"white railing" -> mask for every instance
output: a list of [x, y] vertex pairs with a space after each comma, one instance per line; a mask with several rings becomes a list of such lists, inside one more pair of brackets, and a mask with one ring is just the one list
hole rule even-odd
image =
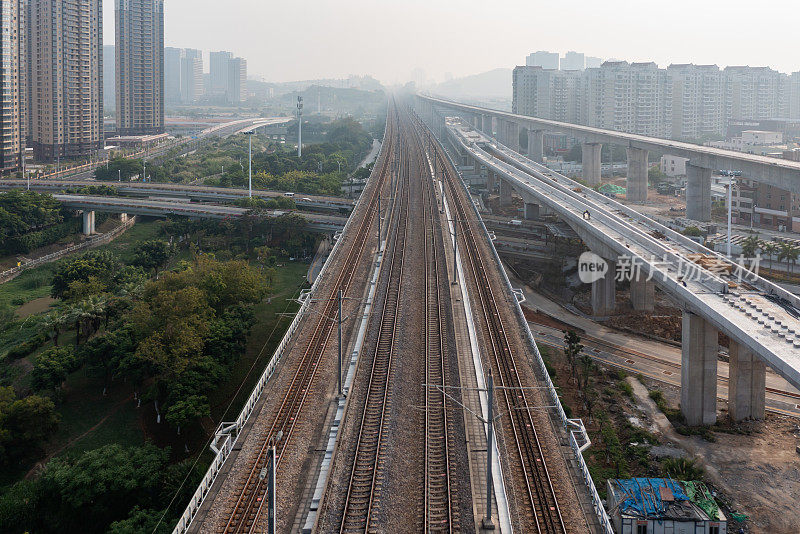
[[[613, 528], [610, 519], [596, 488], [582, 453], [587, 448], [592, 444], [581, 419], [569, 419], [564, 410], [556, 389], [551, 379], [522, 309], [509, 278], [488, 231], [474, 203], [470, 202], [474, 213], [490, 246], [494, 260], [497, 264], [505, 282], [506, 289], [513, 298], [517, 319], [524, 331], [535, 356], [534, 362], [545, 384], [550, 403], [555, 407], [560, 421], [569, 437], [570, 446], [573, 452], [574, 459], [581, 473], [584, 483], [589, 491], [594, 512], [605, 534], [613, 534]], [[471, 194], [462, 179], [458, 179], [460, 184], [466, 194], [471, 198]], [[449, 153], [445, 151], [452, 167], [458, 169]], [[433, 128], [429, 128], [434, 134]]]
[[11, 280], [26, 270], [42, 264], [54, 261], [66, 255], [76, 251], [106, 243], [125, 231], [133, 225], [135, 221], [135, 217], [131, 217], [119, 226], [106, 233], [66, 248], [26, 262], [16, 267], [0, 272], [0, 283], [4, 283]]
[[[334, 246], [310, 290], [302, 293], [302, 304], [264, 371], [235, 422], [223, 422], [219, 425], [214, 441], [215, 457], [212, 463], [173, 530], [173, 534], [183, 534], [188, 531], [190, 525], [215, 481], [224, 463], [228, 457], [240, 435], [241, 430], [247, 422], [284, 352], [294, 333], [305, 318], [306, 312], [321, 281], [325, 276], [344, 239], [336, 239]], [[354, 219], [351, 214], [341, 232], [345, 236]], [[352, 213], [356, 213], [359, 203], [365, 197], [361, 196], [358, 201]], [[376, 164], [375, 169], [380, 167]]]

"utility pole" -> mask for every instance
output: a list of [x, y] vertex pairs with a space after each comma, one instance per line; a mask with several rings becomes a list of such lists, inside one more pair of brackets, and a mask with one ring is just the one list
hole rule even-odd
[[458, 283], [457, 262], [457, 255], [458, 249], [457, 240], [458, 236], [457, 231], [457, 227], [458, 221], [455, 219], [453, 219], [453, 280], [452, 285], [456, 285]]
[[487, 433], [487, 477], [486, 496], [487, 500], [486, 505], [486, 515], [483, 520], [482, 525], [485, 530], [494, 530], [494, 524], [492, 518], [492, 489], [493, 485], [492, 462], [493, 443], [494, 433], [494, 417], [493, 410], [494, 392], [493, 377], [491, 373], [491, 369], [489, 369], [487, 386], [488, 392], [488, 415], [487, 422], [488, 426]]
[[297, 96], [297, 104], [298, 126], [298, 158], [302, 158], [302, 120], [303, 100], [303, 96]]
[[254, 133], [253, 129], [245, 132], [248, 136], [249, 140], [249, 182], [248, 180], [249, 188], [249, 198], [252, 198], [252, 137]]
[[379, 242], [378, 245], [378, 249], [380, 252], [381, 240], [381, 195], [378, 191], [377, 208], [378, 238]]
[[343, 291], [339, 288], [338, 295], [338, 365], [337, 370], [338, 393], [341, 398], [342, 392], [342, 362], [343, 358], [342, 335], [342, 324], [343, 320], [342, 315], [342, 307]]
[[728, 198], [727, 229], [727, 248], [726, 246], [727, 257], [730, 258], [731, 256], [731, 249], [732, 227], [732, 201], [733, 179], [733, 172], [729, 170]]

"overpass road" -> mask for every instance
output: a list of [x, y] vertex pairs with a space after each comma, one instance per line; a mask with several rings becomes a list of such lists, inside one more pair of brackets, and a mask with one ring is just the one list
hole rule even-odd
[[[67, 207], [88, 212], [99, 212], [120, 213], [151, 216], [163, 216], [174, 215], [198, 218], [225, 219], [242, 217], [251, 210], [244, 208], [203, 203], [180, 202], [99, 196], [54, 194], [53, 197], [61, 202]], [[271, 217], [278, 217], [291, 213], [301, 216], [307, 221], [309, 230], [331, 233], [341, 230], [345, 226], [347, 218], [343, 216], [327, 215], [285, 210], [267, 210], [267, 215]], [[85, 228], [85, 233], [93, 233]], [[88, 218], [84, 217], [85, 223]]]
[[[509, 199], [513, 188], [526, 202], [526, 213], [536, 213], [541, 206], [555, 213], [570, 225], [593, 252], [604, 259], [611, 273], [630, 269], [634, 309], [652, 309], [653, 284], [657, 285], [683, 307], [682, 411], [691, 424], [710, 424], [716, 420], [716, 390], [717, 332], [722, 331], [732, 339], [731, 359], [734, 363], [734, 389], [731, 414], [735, 417], [763, 417], [764, 361], [796, 388], [800, 381], [800, 299], [774, 284], [749, 272], [742, 272], [736, 264], [633, 210], [536, 163], [465, 125], [458, 119], [447, 119], [442, 132], [460, 153], [465, 163], [472, 162], [475, 168], [486, 168], [489, 182], [496, 178], [500, 180], [501, 199]], [[594, 313], [604, 315], [614, 310], [615, 277], [607, 276], [592, 283]], [[435, 113], [430, 120], [445, 120]]]
[[[216, 187], [197, 185], [164, 183], [118, 182], [100, 182], [92, 180], [73, 180], [34, 180], [30, 182], [29, 189], [41, 192], [59, 192], [67, 189], [103, 185], [113, 187], [119, 195], [158, 197], [173, 197], [205, 201], [239, 200], [248, 197], [248, 189]], [[312, 195], [290, 192], [297, 207], [303, 209], [334, 211], [348, 213], [353, 209], [353, 201], [337, 197]], [[12, 179], [0, 179], [0, 190], [23, 189], [28, 188], [28, 181]], [[287, 192], [260, 190], [253, 190], [253, 196], [265, 199], [273, 199], [285, 197]]]

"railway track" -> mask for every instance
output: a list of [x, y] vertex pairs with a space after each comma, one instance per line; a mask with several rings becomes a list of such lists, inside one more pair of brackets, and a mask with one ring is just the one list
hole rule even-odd
[[375, 503], [379, 500], [383, 481], [382, 463], [385, 451], [387, 415], [391, 399], [390, 379], [392, 374], [396, 349], [396, 337], [398, 326], [398, 310], [403, 290], [403, 273], [409, 218], [409, 161], [401, 151], [400, 178], [395, 197], [399, 199], [395, 224], [390, 227], [392, 236], [388, 269], [388, 285], [380, 314], [378, 337], [372, 357], [367, 391], [358, 431], [354, 457], [339, 532], [344, 533], [367, 532], [373, 527]]
[[465, 198], [458, 176], [440, 146], [435, 144], [435, 155], [444, 171], [446, 185], [461, 243], [460, 246], [475, 288], [475, 299], [485, 318], [481, 323], [484, 342], [488, 350], [490, 367], [495, 375], [496, 395], [500, 409], [507, 414], [508, 424], [502, 425], [513, 483], [517, 489], [517, 510], [522, 531], [545, 533], [565, 533], [566, 529], [531, 411], [536, 407], [528, 402], [529, 394], [520, 378], [516, 362], [498, 304], [503, 298], [496, 295], [490, 281], [490, 274], [483, 260], [478, 241], [483, 237], [471, 212], [465, 207], [471, 200]]
[[[260, 530], [266, 496], [266, 481], [262, 475], [262, 470], [266, 465], [270, 447], [274, 444], [276, 451], [276, 470], [280, 469], [285, 450], [296, 424], [302, 416], [302, 408], [309, 395], [314, 389], [314, 380], [323, 355], [334, 330], [334, 323], [329, 318], [335, 316], [336, 299], [326, 298], [322, 312], [316, 318], [311, 335], [278, 408], [271, 415], [268, 423], [262, 426], [258, 435], [259, 450], [249, 465], [247, 477], [237, 483], [232, 509], [224, 526], [220, 531], [224, 533], [248, 533]], [[338, 273], [329, 296], [336, 295], [340, 289], [346, 296], [374, 226], [380, 192], [391, 168], [390, 163], [396, 154], [397, 116], [391, 109], [387, 119], [386, 152], [382, 157], [377, 176], [377, 184], [372, 190], [362, 219], [355, 230], [355, 236]]]
[[[424, 256], [426, 268], [425, 285], [426, 300], [425, 305], [425, 405], [424, 498], [423, 511], [425, 532], [450, 532], [459, 531], [460, 519], [454, 491], [455, 480], [458, 475], [451, 459], [451, 451], [455, 449], [453, 422], [448, 412], [445, 388], [449, 385], [448, 378], [452, 377], [445, 339], [447, 329], [445, 308], [446, 304], [442, 289], [447, 287], [449, 283], [446, 271], [446, 264], [440, 253], [444, 246], [441, 222], [434, 190], [434, 184], [426, 158], [421, 174], [423, 185], [423, 207], [425, 214], [425, 239]], [[420, 154], [424, 153], [419, 130], [414, 129], [414, 140]]]

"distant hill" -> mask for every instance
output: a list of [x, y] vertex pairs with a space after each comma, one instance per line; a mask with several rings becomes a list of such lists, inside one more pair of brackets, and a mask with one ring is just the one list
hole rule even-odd
[[457, 98], [511, 100], [512, 96], [512, 69], [499, 68], [490, 71], [455, 79], [442, 83], [429, 89], [432, 93], [448, 97]]

